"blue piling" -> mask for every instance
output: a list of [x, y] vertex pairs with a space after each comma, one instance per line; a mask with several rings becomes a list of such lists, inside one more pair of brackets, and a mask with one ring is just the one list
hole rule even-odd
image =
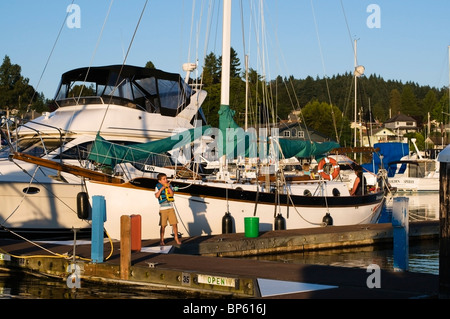
[[409, 199], [406, 197], [398, 197], [393, 200], [392, 220], [393, 230], [393, 243], [394, 267], [394, 271], [407, 271], [409, 268], [409, 216], [408, 205]]
[[92, 221], [91, 246], [91, 256], [92, 262], [97, 263], [103, 262], [103, 249], [104, 245], [103, 241], [104, 235], [104, 223], [106, 220], [106, 204], [104, 196], [92, 196]]

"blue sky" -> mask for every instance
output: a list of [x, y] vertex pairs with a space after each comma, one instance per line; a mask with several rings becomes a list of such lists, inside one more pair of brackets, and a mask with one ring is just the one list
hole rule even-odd
[[[296, 78], [331, 76], [354, 71], [353, 43], [356, 38], [358, 63], [365, 67], [366, 75], [377, 74], [388, 80], [409, 81], [440, 88], [449, 85], [450, 1], [446, 0], [265, 0], [233, 0], [233, 17], [232, 44], [243, 63], [245, 53], [250, 56], [250, 66], [271, 80], [277, 75], [288, 76], [292, 75]], [[146, 0], [74, 0], [80, 9], [80, 28], [68, 26], [66, 18], [69, 14], [69, 22], [76, 22], [75, 11], [66, 12], [73, 0], [15, 0], [0, 2], [0, 59], [8, 55], [14, 63], [22, 66], [22, 75], [30, 79], [30, 83], [48, 98], [53, 98], [62, 73], [74, 68], [122, 63]], [[221, 56], [221, 17], [222, 1], [192, 0], [149, 0], [126, 62], [127, 64], [144, 66], [147, 61], [152, 61], [156, 67], [169, 72], [182, 73], [182, 63], [198, 60], [201, 67], [205, 54], [212, 52]], [[101, 30], [112, 2], [111, 10], [100, 40]], [[60, 30], [62, 30], [47, 66], [47, 62]], [[261, 2], [264, 9], [264, 19], [259, 18]], [[376, 5], [377, 10], [368, 10], [371, 5]], [[368, 20], [376, 23], [371, 29]]]

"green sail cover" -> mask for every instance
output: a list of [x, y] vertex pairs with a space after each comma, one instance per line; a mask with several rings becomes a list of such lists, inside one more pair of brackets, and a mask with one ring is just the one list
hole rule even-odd
[[335, 142], [326, 142], [320, 143], [301, 140], [285, 139], [281, 138], [278, 140], [283, 154], [285, 158], [297, 157], [304, 158], [313, 157], [313, 155], [317, 159], [323, 157], [323, 155], [335, 148], [339, 148], [340, 147], [339, 143]]
[[[255, 130], [249, 129], [246, 133], [233, 119], [235, 111], [230, 109], [228, 105], [221, 105], [219, 112], [219, 128], [222, 135], [222, 147], [218, 147], [222, 155], [226, 154], [228, 158], [236, 158], [237, 156], [267, 158], [269, 147], [266, 147], [270, 140], [265, 136], [260, 136], [258, 141]], [[275, 146], [275, 151], [279, 154], [278, 158], [290, 158], [294, 156], [304, 158], [315, 157], [319, 159], [325, 156], [332, 149], [340, 147], [339, 143], [335, 142], [326, 142], [320, 143], [294, 139], [288, 139], [278, 138], [281, 152]], [[264, 150], [261, 148], [266, 146]]]
[[113, 167], [117, 164], [125, 162], [134, 162], [146, 159], [153, 154], [161, 154], [188, 144], [201, 137], [205, 131], [211, 127], [207, 126], [202, 126], [204, 127], [187, 130], [167, 138], [146, 143], [137, 143], [125, 146], [113, 143], [105, 140], [98, 133], [97, 135], [88, 158], [91, 160], [101, 164]]
[[229, 158], [246, 157], [257, 157], [257, 138], [256, 133], [252, 130], [244, 131], [233, 119], [235, 111], [230, 109], [228, 105], [221, 105], [218, 113], [219, 115], [219, 132], [222, 136], [218, 142], [219, 156], [225, 155]]

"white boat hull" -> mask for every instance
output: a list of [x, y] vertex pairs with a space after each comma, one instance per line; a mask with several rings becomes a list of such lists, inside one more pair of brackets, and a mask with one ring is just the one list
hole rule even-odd
[[[60, 183], [40, 184], [0, 182], [0, 200], [2, 204], [0, 207], [0, 224], [6, 228], [22, 234], [27, 233], [39, 234], [42, 238], [47, 235], [61, 233], [67, 235], [73, 228], [78, 229], [90, 229], [90, 223], [86, 220], [78, 219], [77, 209], [76, 196], [82, 189], [81, 185]], [[27, 188], [31, 189], [27, 194]]]
[[438, 192], [440, 186], [439, 177], [424, 178], [404, 177], [397, 177], [395, 176], [388, 179], [391, 186], [397, 188], [397, 191], [406, 192]]
[[[228, 200], [212, 196], [190, 195], [181, 190], [175, 194], [175, 206], [178, 219], [178, 230], [185, 236], [218, 235], [222, 233], [222, 219], [227, 211], [231, 213], [233, 220], [233, 232], [241, 233], [245, 232], [245, 217], [259, 217], [259, 231], [269, 231], [274, 229], [274, 221], [277, 214], [281, 213], [285, 220], [286, 229], [293, 229], [317, 227], [323, 226], [323, 218], [328, 211], [333, 219], [333, 225], [343, 225], [377, 223], [384, 201], [382, 193], [378, 201], [369, 204], [357, 206], [344, 206], [330, 208], [317, 206], [308, 206], [296, 207], [283, 205], [275, 207], [273, 203], [263, 203], [245, 200]], [[113, 239], [120, 239], [120, 216], [125, 215], [141, 215], [142, 227], [141, 231], [142, 239], [152, 239], [159, 238], [160, 229], [159, 224], [159, 205], [153, 190], [133, 188], [88, 181], [87, 186], [89, 197], [96, 196], [103, 196], [106, 202], [106, 213], [107, 219], [104, 225], [107, 235]], [[166, 229], [166, 237], [172, 232]]]

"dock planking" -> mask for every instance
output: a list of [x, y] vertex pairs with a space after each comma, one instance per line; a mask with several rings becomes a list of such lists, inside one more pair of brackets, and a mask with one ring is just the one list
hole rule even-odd
[[[363, 298], [376, 299], [435, 298], [438, 294], [438, 275], [378, 270], [377, 275], [379, 287], [370, 287], [373, 274], [366, 269], [316, 265], [292, 264], [223, 257], [234, 257], [283, 252], [325, 249], [335, 249], [356, 246], [387, 244], [392, 241], [392, 224], [372, 224], [368, 225], [339, 226], [305, 229], [262, 232], [255, 238], [248, 238], [242, 233], [182, 238], [183, 244], [177, 247], [172, 240], [167, 240], [167, 246], [159, 247], [159, 240], [143, 240], [141, 251], [131, 251], [131, 265], [125, 274], [120, 266], [121, 251], [120, 242], [104, 241], [104, 262], [90, 262], [91, 248], [89, 241], [77, 241], [77, 245], [73, 247], [73, 241], [63, 242], [40, 241], [35, 244], [24, 241], [8, 239], [0, 239], [1, 254], [0, 267], [19, 269], [29, 272], [65, 280], [73, 274], [73, 264], [77, 265], [78, 280], [82, 282], [86, 280], [104, 283], [134, 285], [141, 287], [161, 287], [214, 298], [295, 299]], [[439, 230], [439, 222], [410, 222], [410, 240], [438, 238]], [[72, 259], [74, 248], [76, 252], [77, 259]]]

